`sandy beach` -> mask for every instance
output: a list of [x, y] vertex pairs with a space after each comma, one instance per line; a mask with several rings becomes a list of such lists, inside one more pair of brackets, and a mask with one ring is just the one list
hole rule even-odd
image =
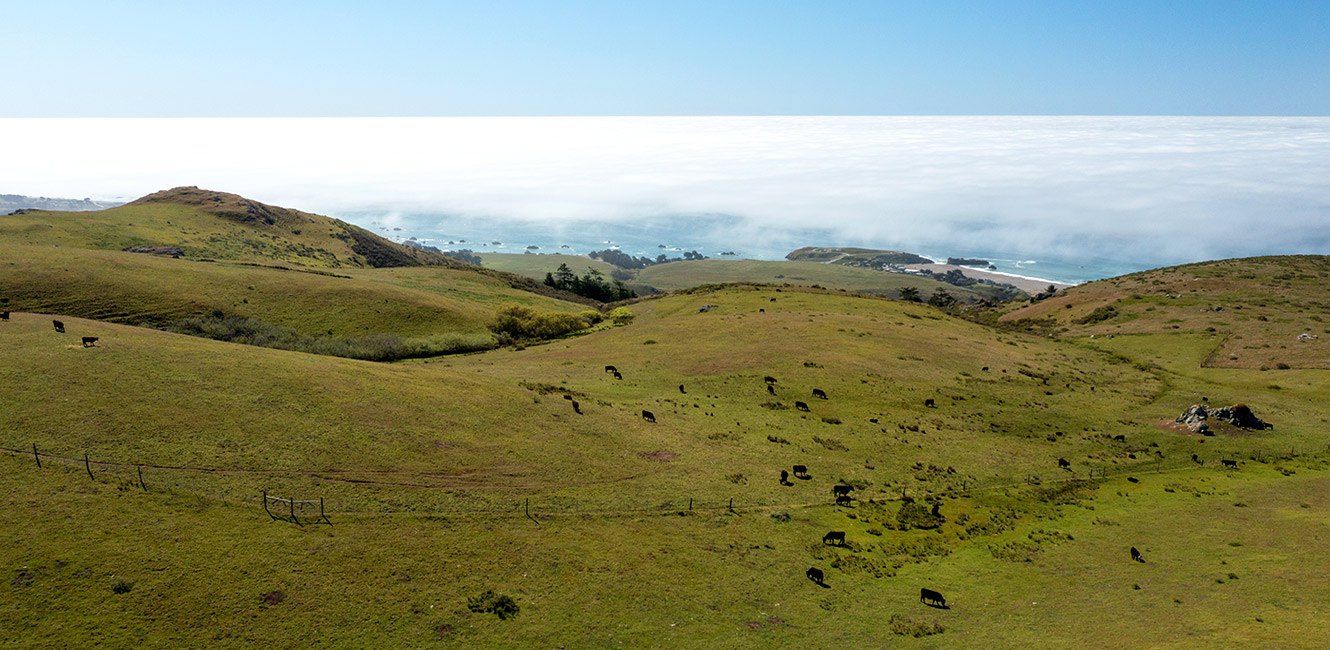
[[1042, 292], [1051, 284], [1060, 290], [1073, 285], [1045, 280], [1032, 279], [982, 270], [974, 268], [947, 264], [911, 264], [902, 266], [907, 269], [928, 270], [937, 274], [942, 274], [952, 270], [959, 270], [968, 277], [1013, 285], [1030, 294]]

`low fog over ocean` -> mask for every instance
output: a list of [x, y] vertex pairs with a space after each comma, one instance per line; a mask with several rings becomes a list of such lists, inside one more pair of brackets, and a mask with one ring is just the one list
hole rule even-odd
[[995, 260], [1002, 271], [1072, 283], [1155, 266], [1218, 258], [1281, 253], [1330, 253], [1330, 117], [454, 117], [450, 118], [284, 118], [0, 119], [0, 138], [9, 154], [0, 158], [0, 193], [125, 200], [178, 185], [195, 185], [340, 218], [401, 239], [410, 235], [442, 248], [581, 253], [611, 245], [653, 257], [669, 248], [774, 260], [803, 245], [848, 245], [904, 250], [928, 256], [973, 256]]

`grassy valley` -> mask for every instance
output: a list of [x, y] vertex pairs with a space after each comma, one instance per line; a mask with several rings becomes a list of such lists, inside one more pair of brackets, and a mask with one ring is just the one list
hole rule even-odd
[[[0, 569], [0, 630], [7, 646], [392, 647], [932, 648], [1321, 646], [1330, 584], [1315, 568], [1330, 560], [1330, 438], [1329, 375], [1311, 351], [1321, 339], [1286, 342], [1288, 332], [1318, 331], [1326, 258], [1256, 258], [1164, 269], [1093, 283], [982, 316], [874, 296], [928, 280], [814, 262], [683, 261], [645, 269], [638, 281], [676, 291], [626, 302], [632, 319], [565, 338], [468, 354], [378, 363], [210, 340], [133, 326], [219, 310], [314, 333], [479, 336], [506, 302], [573, 314], [590, 305], [538, 292], [498, 269], [538, 278], [567, 257], [484, 255], [495, 270], [440, 263], [374, 268], [362, 254], [332, 246], [308, 257], [167, 257], [120, 251], [132, 236], [154, 245], [186, 245], [162, 224], [155, 235], [69, 220], [24, 240], [39, 214], [2, 218], [0, 290], [13, 314], [0, 324]], [[1275, 429], [1249, 430], [1216, 424], [1213, 436], [1193, 434], [1173, 421], [1187, 406], [1245, 403]], [[216, 213], [139, 204], [159, 223], [203, 228]], [[512, 598], [505, 619], [484, 610], [492, 595]], [[920, 603], [921, 587], [942, 592], [946, 609]], [[323, 502], [296, 506], [262, 499], [264, 494]]]

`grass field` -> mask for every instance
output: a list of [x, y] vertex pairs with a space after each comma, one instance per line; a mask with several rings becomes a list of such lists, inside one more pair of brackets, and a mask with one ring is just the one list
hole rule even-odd
[[[20, 313], [0, 325], [1, 446], [17, 452], [1, 455], [0, 559], [10, 576], [0, 588], [6, 643], [23, 648], [78, 644], [237, 647], [258, 645], [539, 647], [1052, 647], [1070, 644], [1123, 647], [1318, 647], [1330, 617], [1319, 611], [1330, 587], [1315, 567], [1325, 563], [1330, 479], [1325, 453], [1326, 375], [1317, 369], [1274, 373], [1202, 365], [1217, 342], [1216, 333], [1177, 331], [1059, 340], [986, 328], [920, 305], [824, 291], [749, 287], [639, 300], [632, 324], [538, 346], [386, 365], [234, 345], [69, 318], [67, 339], [50, 330], [48, 317]], [[1243, 401], [1278, 428], [1264, 432], [1224, 431], [1202, 442], [1165, 425], [1203, 395], [1215, 404]], [[260, 505], [261, 492], [326, 500], [332, 526], [272, 521]], [[509, 621], [467, 610], [467, 600], [487, 590], [513, 596], [522, 611]], [[942, 521], [905, 514], [901, 490], [918, 503], [938, 503]], [[918, 603], [921, 586], [944, 592], [949, 610]], [[856, 485], [850, 507], [832, 505], [832, 484]], [[811, 478], [778, 485], [778, 472], [806, 464]], [[103, 339], [84, 349], [71, 338], [94, 327]], [[848, 533], [844, 548], [821, 544], [829, 529]], [[825, 588], [803, 577], [810, 565], [826, 572]], [[945, 631], [920, 638], [901, 633], [935, 624]], [[1220, 469], [1220, 458], [1240, 459], [1238, 470]], [[1129, 560], [1132, 545], [1144, 552], [1145, 564]], [[423, 281], [408, 269], [396, 282]]]
[[[990, 297], [994, 291], [982, 286], [962, 288], [919, 277], [823, 263], [726, 259], [709, 259], [656, 265], [634, 272], [635, 276], [628, 284], [664, 291], [676, 290], [717, 283], [755, 283], [798, 286], [819, 286], [863, 293], [896, 296], [901, 288], [914, 287], [925, 300], [937, 289], [944, 289], [953, 296], [972, 300]], [[581, 274], [592, 268], [608, 276], [615, 266], [580, 256], [548, 255], [496, 254], [488, 253], [481, 256], [486, 267], [510, 272], [539, 280], [565, 262], [574, 272]]]
[[[589, 306], [527, 291], [514, 275], [449, 265], [370, 268], [355, 248], [300, 249], [311, 216], [235, 199], [183, 208], [149, 202], [79, 219], [46, 212], [0, 217], [0, 297], [11, 314], [0, 330], [0, 647], [399, 647], [736, 648], [1325, 647], [1330, 527], [1330, 383], [1319, 335], [1327, 300], [1325, 257], [1255, 258], [1163, 269], [1080, 286], [1045, 301], [1011, 307], [997, 328], [923, 305], [842, 291], [890, 292], [912, 278], [824, 264], [714, 260], [653, 266], [638, 280], [688, 290], [628, 302], [632, 322], [545, 343], [387, 364], [226, 343], [133, 326], [219, 311], [319, 334], [481, 335], [502, 303], [573, 313]], [[1276, 428], [1258, 431], [1215, 425], [1215, 436], [1193, 435], [1172, 422], [1188, 405], [1245, 403]], [[486, 263], [533, 278], [558, 266], [560, 256], [486, 256]], [[487, 592], [510, 596], [521, 611], [507, 619], [468, 608]], [[180, 259], [119, 251], [134, 243], [201, 246]], [[330, 524], [304, 503], [290, 522], [264, 494], [322, 502]], [[946, 609], [919, 602], [921, 587], [944, 593]], [[849, 504], [833, 502], [837, 485], [853, 487]], [[843, 546], [822, 543], [829, 530], [846, 533]], [[807, 476], [778, 480], [795, 465], [807, 465]], [[810, 566], [824, 571], [824, 585], [804, 577]]]

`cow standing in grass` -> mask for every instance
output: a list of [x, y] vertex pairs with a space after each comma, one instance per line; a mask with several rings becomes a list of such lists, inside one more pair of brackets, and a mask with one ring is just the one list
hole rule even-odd
[[643, 410], [641, 414], [642, 417], [645, 421], [655, 423], [656, 419], [654, 415], [651, 411]]
[[823, 544], [830, 544], [834, 546], [845, 546], [845, 541], [846, 533], [842, 531], [832, 531], [823, 536]]
[[820, 398], [825, 400], [828, 399], [826, 394], [823, 390], [815, 387], [812, 391], [812, 396]]
[[53, 326], [56, 332], [63, 333], [65, 332], [65, 327], [62, 321], [56, 320], [52, 320]]
[[940, 592], [925, 588], [921, 589], [920, 601], [927, 605], [945, 609], [947, 608], [945, 599]]

